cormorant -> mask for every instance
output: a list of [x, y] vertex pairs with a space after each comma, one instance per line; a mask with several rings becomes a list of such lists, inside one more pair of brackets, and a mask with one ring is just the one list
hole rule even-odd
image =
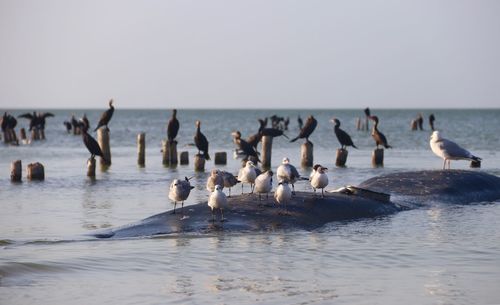
[[173, 109], [172, 114], [172, 116], [168, 123], [167, 128], [167, 135], [168, 139], [170, 142], [174, 141], [178, 133], [179, 129], [179, 122], [176, 117], [177, 111], [176, 109]]
[[198, 155], [202, 150], [203, 152], [203, 156], [206, 160], [210, 160], [210, 158], [208, 150], [208, 146], [209, 144], [207, 139], [203, 133], [201, 133], [200, 129], [201, 123], [198, 119], [195, 124], [196, 124], [196, 132], [194, 137], [194, 141], [196, 146], [198, 150]]
[[98, 143], [92, 136], [88, 134], [88, 127], [84, 126], [82, 129], [82, 135], [83, 141], [88, 150], [91, 154], [90, 160], [91, 158], [92, 160], [95, 156], [99, 156], [102, 158], [106, 161], [107, 161], [104, 156], [100, 147]]
[[97, 131], [100, 127], [105, 126], [108, 130], [108, 124], [112, 117], [114, 112], [113, 100], [112, 98], [109, 102], [109, 106], [110, 108], [104, 112], [102, 114], [99, 121], [97, 126], [94, 131]]
[[378, 125], [379, 121], [377, 116], [370, 116], [370, 119], [374, 121], [375, 123], [372, 129], [372, 134], [371, 134], [376, 143], [377, 147], [377, 150], [379, 147], [377, 146], [381, 145], [385, 147], [386, 148], [392, 148], [389, 144], [388, 146], [387, 140], [383, 133], [378, 130]]
[[49, 112], [42, 113], [38, 113], [38, 115], [34, 110], [33, 114], [27, 113], [19, 115], [18, 118], [25, 118], [30, 120], [29, 128], [30, 132], [33, 128], [44, 130], [47, 117], [51, 117], [55, 116], [51, 113]]
[[345, 149], [347, 145], [348, 146], [352, 146], [352, 147], [357, 149], [358, 148], [354, 145], [352, 140], [350, 136], [344, 130], [340, 129], [340, 121], [336, 118], [335, 118], [330, 121], [335, 124], [334, 129], [334, 131], [338, 140], [341, 145], [341, 149]]
[[310, 142], [308, 138], [312, 133], [315, 129], [317, 125], [317, 121], [311, 114], [307, 119], [305, 124], [301, 130], [298, 136], [290, 141], [290, 142], [294, 142], [298, 139], [301, 138], [305, 138], [307, 142], [311, 143]]
[[235, 143], [242, 152], [246, 155], [255, 157], [259, 162], [258, 154], [254, 147], [247, 142], [241, 138], [241, 134], [238, 130], [232, 133], [232, 135]]

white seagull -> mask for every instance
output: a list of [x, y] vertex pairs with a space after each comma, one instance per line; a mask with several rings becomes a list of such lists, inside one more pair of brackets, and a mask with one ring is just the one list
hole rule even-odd
[[295, 167], [288, 162], [290, 162], [289, 158], [285, 157], [285, 159], [284, 157], [282, 163], [277, 169], [277, 174], [278, 180], [286, 181], [292, 185], [292, 194], [295, 194], [294, 185], [294, 184], [300, 177], [300, 175]]
[[272, 189], [272, 180], [273, 172], [269, 170], [259, 175], [255, 180], [255, 190], [259, 195], [259, 203], [261, 200], [261, 195], [262, 193], [266, 193], [266, 198], [268, 198], [268, 194]]
[[313, 188], [315, 193], [316, 193], [316, 189], [321, 188], [322, 192], [322, 198], [324, 198], [324, 189], [328, 184], [329, 183], [327, 174], [324, 172], [328, 169], [319, 165], [318, 165], [315, 170], [313, 175], [310, 180], [311, 185]]
[[274, 194], [275, 200], [276, 200], [278, 204], [283, 205], [286, 211], [286, 206], [289, 201], [291, 200], [292, 196], [292, 192], [289, 186], [287, 181], [280, 181], [278, 186]]
[[444, 159], [443, 169], [447, 168], [446, 167], [446, 163], [448, 160], [448, 169], [450, 169], [450, 160], [470, 160], [479, 161], [482, 159], [475, 156], [471, 154], [471, 153], [454, 142], [447, 139], [441, 137], [439, 131], [433, 131], [430, 140], [430, 146], [433, 152], [438, 156]]
[[190, 181], [186, 176], [185, 180], [174, 179], [171, 184], [170, 186], [169, 195], [168, 195], [171, 200], [174, 201], [174, 209], [172, 213], [173, 214], [175, 214], [175, 210], [177, 202], [180, 201], [182, 202], [182, 206], [181, 210], [183, 215], [183, 206], [184, 202], [188, 197], [190, 193], [191, 189], [195, 187], [190, 185]]
[[225, 221], [223, 214], [223, 209], [227, 207], [227, 200], [226, 196], [222, 191], [222, 186], [220, 185], [216, 185], [214, 190], [210, 195], [208, 202], [208, 206], [211, 208], [212, 216], [212, 221], [214, 221], [215, 223], [216, 218], [214, 210], [219, 209], [221, 214], [221, 218], [220, 222]]
[[212, 171], [211, 169], [211, 174], [208, 178], [207, 181], [206, 188], [209, 192], [213, 192], [215, 188], [216, 185], [224, 186], [224, 180], [223, 176], [219, 170], [215, 169], [213, 169]]
[[255, 180], [257, 176], [257, 172], [256, 172], [254, 163], [251, 161], [247, 161], [245, 167], [244, 167], [239, 170], [238, 177], [237, 179], [242, 183], [242, 195], [243, 193], [243, 184], [246, 183], [250, 184], [251, 190], [250, 194], [254, 192], [253, 191]]

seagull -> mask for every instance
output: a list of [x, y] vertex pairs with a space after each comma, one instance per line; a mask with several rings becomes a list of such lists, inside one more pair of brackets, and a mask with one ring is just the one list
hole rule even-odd
[[272, 189], [272, 180], [273, 172], [269, 170], [259, 175], [255, 180], [255, 190], [259, 195], [259, 203], [261, 200], [261, 195], [262, 193], [266, 193], [266, 198], [268, 198], [268, 194]]
[[247, 161], [245, 167], [244, 167], [239, 170], [238, 177], [237, 179], [242, 183], [242, 195], [243, 193], [243, 183], [247, 183], [250, 184], [251, 190], [250, 194], [251, 193], [253, 193], [254, 185], [257, 174], [254, 163], [251, 161]]
[[171, 184], [170, 186], [169, 197], [173, 202], [174, 200], [174, 209], [172, 213], [173, 214], [175, 214], [175, 210], [177, 202], [181, 200], [182, 204], [181, 210], [183, 215], [183, 206], [184, 202], [188, 197], [190, 193], [191, 189], [195, 187], [190, 185], [190, 180], [186, 177], [185, 176], [185, 180], [174, 179]]
[[328, 184], [328, 177], [326, 173], [324, 172], [328, 169], [319, 165], [318, 165], [313, 175], [310, 180], [311, 186], [313, 187], [315, 194], [317, 188], [321, 188], [322, 190], [322, 198], [324, 198], [324, 189]]
[[235, 185], [240, 182], [234, 175], [226, 171], [221, 171], [221, 174], [223, 178], [223, 186], [229, 190], [229, 194], [228, 197], [231, 197], [231, 188]]
[[225, 221], [223, 214], [223, 209], [227, 207], [227, 200], [226, 196], [222, 191], [222, 186], [220, 185], [216, 185], [214, 190], [210, 195], [208, 202], [208, 206], [211, 208], [212, 216], [212, 221], [215, 222], [216, 218], [214, 211], [215, 209], [219, 209], [221, 214], [221, 222]]
[[387, 140], [384, 134], [378, 130], [378, 126], [379, 120], [377, 116], [370, 116], [369, 118], [375, 122], [375, 123], [372, 129], [372, 134], [371, 134], [376, 143], [377, 149], [379, 148], [379, 145], [381, 145], [385, 147], [386, 148], [392, 148], [389, 144], [388, 146]]
[[350, 136], [344, 130], [340, 129], [340, 121], [336, 118], [331, 119], [330, 121], [335, 124], [334, 129], [335, 134], [338, 140], [341, 145], [341, 149], [345, 149], [347, 145], [348, 146], [352, 146], [352, 147], [357, 149], [357, 148], [354, 144]]
[[215, 188], [216, 185], [220, 185], [223, 189], [224, 184], [224, 180], [223, 176], [219, 170], [215, 169], [214, 168], [211, 172], [211, 173], [207, 180], [206, 188], [209, 192], [213, 192]]
[[446, 167], [446, 163], [448, 160], [448, 169], [450, 169], [450, 160], [469, 160], [478, 161], [482, 160], [482, 159], [473, 155], [468, 151], [457, 144], [447, 139], [441, 137], [439, 131], [433, 131], [430, 140], [430, 146], [433, 152], [438, 156], [444, 159], [443, 169], [447, 168]]
[[277, 176], [279, 180], [282, 180], [292, 184], [292, 188], [293, 192], [291, 193], [295, 194], [294, 185], [294, 184], [300, 177], [300, 175], [295, 167], [289, 163], [290, 161], [288, 157], [286, 157], [282, 160], [282, 164], [277, 168]]
[[280, 181], [276, 190], [274, 194], [275, 199], [279, 205], [283, 205], [285, 210], [287, 209], [287, 203], [291, 200], [292, 196], [292, 192], [289, 187], [288, 182], [284, 181]]

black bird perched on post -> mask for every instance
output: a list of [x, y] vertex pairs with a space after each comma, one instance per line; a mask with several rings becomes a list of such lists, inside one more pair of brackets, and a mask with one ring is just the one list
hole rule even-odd
[[208, 151], [208, 141], [204, 134], [200, 131], [201, 122], [198, 119], [196, 122], [196, 127], [197, 129], [194, 138], [195, 144], [198, 150], [198, 155], [202, 150], [203, 152], [203, 156], [206, 160], [210, 160], [210, 157]]
[[30, 132], [33, 128], [42, 129], [42, 131], [45, 127], [46, 119], [48, 117], [54, 117], [53, 113], [48, 112], [44, 113], [39, 113], [37, 114], [34, 110], [33, 114], [29, 113], [22, 114], [17, 117], [20, 118], [25, 118], [30, 120], [29, 128]]
[[102, 158], [107, 162], [98, 143], [92, 136], [88, 134], [88, 126], [84, 123], [82, 127], [82, 138], [84, 143], [91, 155], [90, 159], [92, 159], [96, 156], [100, 156]]
[[388, 146], [387, 140], [383, 133], [378, 130], [378, 126], [379, 120], [377, 116], [370, 116], [370, 119], [374, 121], [375, 123], [372, 129], [372, 134], [371, 134], [376, 143], [377, 147], [377, 150], [379, 147], [377, 146], [381, 145], [385, 147], [386, 148], [392, 148], [389, 144]]
[[294, 142], [298, 139], [301, 138], [305, 138], [307, 142], [311, 143], [310, 142], [308, 138], [312, 133], [315, 129], [317, 125], [317, 121], [311, 114], [307, 119], [305, 123], [298, 136], [290, 141], [290, 142]]
[[176, 117], [177, 111], [176, 109], [173, 109], [172, 114], [172, 116], [168, 123], [167, 128], [167, 136], [169, 141], [172, 142], [176, 137], [178, 133], [179, 129], [179, 122]]
[[113, 100], [112, 98], [109, 102], [109, 106], [110, 108], [104, 112], [102, 114], [99, 121], [97, 126], [94, 131], [97, 131], [100, 127], [105, 126], [108, 130], [108, 124], [112, 117], [114, 112]]
[[246, 141], [241, 138], [241, 134], [240, 131], [236, 131], [231, 134], [234, 138], [234, 142], [243, 153], [248, 156], [252, 156], [254, 157], [260, 162], [257, 151], [255, 150], [253, 146]]
[[334, 129], [334, 131], [338, 140], [341, 145], [341, 149], [345, 149], [346, 146], [352, 146], [352, 147], [357, 149], [358, 148], [354, 145], [352, 140], [350, 136], [344, 130], [340, 129], [340, 121], [336, 118], [334, 118], [330, 121], [335, 124]]
[[434, 125], [434, 123], [435, 119], [434, 114], [430, 114], [429, 119], [429, 123], [432, 131], [434, 131], [435, 130]]
[[259, 119], [260, 126], [259, 131], [259, 132], [261, 135], [262, 136], [269, 136], [274, 137], [283, 136], [288, 139], [289, 138], [285, 135], [283, 130], [275, 128], [267, 128], [265, 127], [267, 123], [261, 119]]

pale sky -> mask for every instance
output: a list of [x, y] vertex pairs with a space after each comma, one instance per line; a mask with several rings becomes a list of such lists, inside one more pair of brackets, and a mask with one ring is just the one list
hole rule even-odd
[[0, 108], [105, 108], [109, 99], [114, 98], [116, 108], [282, 108], [286, 107], [303, 108], [449, 108], [500, 107], [500, 1], [464, 0], [397, 0], [333, 1], [251, 0], [247, 1], [229, 0], [133, 0], [0, 0]]

